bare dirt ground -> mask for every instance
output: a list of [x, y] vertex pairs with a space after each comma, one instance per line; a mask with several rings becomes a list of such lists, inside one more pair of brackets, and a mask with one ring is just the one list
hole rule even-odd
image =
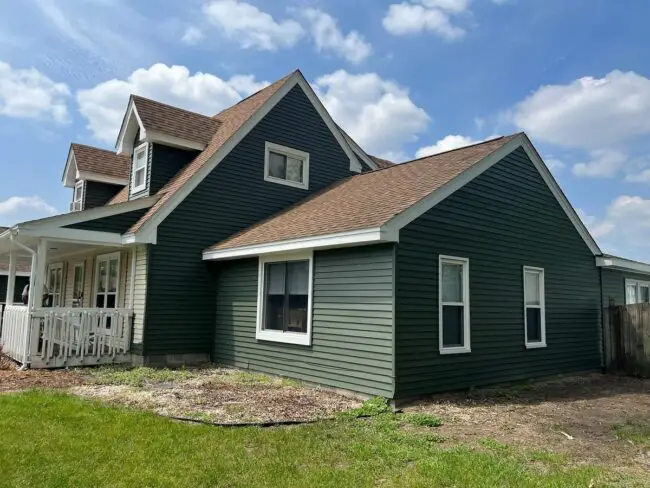
[[620, 435], [620, 429], [627, 425], [650, 433], [650, 380], [595, 374], [568, 377], [507, 388], [476, 390], [470, 393], [437, 395], [417, 401], [404, 408], [405, 412], [424, 412], [440, 416], [444, 423], [437, 431], [452, 444], [461, 443], [477, 445], [486, 438], [523, 448], [544, 450], [567, 454], [571, 462], [604, 464], [623, 474], [647, 473], [650, 487], [650, 445], [647, 440], [633, 441]]

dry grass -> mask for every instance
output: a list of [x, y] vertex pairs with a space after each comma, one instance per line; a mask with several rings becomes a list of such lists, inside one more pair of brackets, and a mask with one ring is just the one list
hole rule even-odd
[[650, 426], [650, 380], [594, 374], [574, 376], [508, 388], [478, 390], [468, 394], [452, 394], [438, 395], [420, 400], [405, 408], [406, 412], [431, 414], [441, 417], [443, 424], [437, 431], [452, 444], [470, 444], [480, 449], [486, 438], [517, 448], [536, 449], [568, 456], [573, 462], [605, 465], [622, 474], [648, 473], [650, 469], [650, 449], [642, 442], [632, 440], [620, 426]]
[[115, 404], [150, 410], [163, 415], [189, 417], [225, 423], [256, 422], [268, 422], [288, 420], [313, 420], [328, 417], [335, 413], [345, 411], [362, 405], [359, 399], [334, 393], [330, 391], [303, 385], [296, 381], [226, 368], [211, 367], [202, 369], [172, 370], [153, 370], [149, 368], [135, 368], [127, 370], [97, 370], [92, 375], [89, 384], [72, 388], [73, 393], [84, 397], [98, 399]]

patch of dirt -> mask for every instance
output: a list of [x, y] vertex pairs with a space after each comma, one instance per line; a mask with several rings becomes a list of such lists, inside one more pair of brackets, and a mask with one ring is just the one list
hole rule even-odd
[[0, 370], [0, 393], [36, 388], [66, 388], [84, 383], [84, 377], [77, 372], [64, 370], [34, 370], [20, 371], [15, 368]]
[[222, 423], [263, 422], [294, 420], [302, 421], [326, 418], [335, 413], [358, 407], [362, 404], [361, 400], [322, 389], [288, 383], [284, 380], [258, 375], [256, 381], [249, 378], [240, 382], [239, 371], [214, 368], [195, 378], [155, 384], [147, 384], [141, 387], [122, 385], [83, 385], [70, 389], [74, 394], [118, 404], [154, 411], [160, 415], [190, 417]]
[[615, 427], [628, 423], [650, 425], [650, 380], [598, 374], [586, 374], [508, 388], [477, 390], [470, 393], [436, 395], [416, 401], [403, 409], [408, 412], [425, 412], [440, 416], [445, 424], [436, 431], [453, 443], [468, 443], [478, 445], [481, 439], [487, 438], [528, 449], [549, 451], [568, 454], [574, 462], [604, 464], [623, 474], [650, 473], [650, 453], [638, 445], [616, 438]]

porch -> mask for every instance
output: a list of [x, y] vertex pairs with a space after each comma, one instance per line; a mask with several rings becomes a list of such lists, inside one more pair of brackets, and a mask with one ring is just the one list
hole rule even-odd
[[[134, 339], [141, 346], [146, 274], [146, 247], [142, 245], [125, 245], [111, 233], [73, 230], [66, 232], [59, 229], [55, 237], [41, 230], [42, 237], [19, 232], [0, 234], [0, 262], [7, 261], [9, 272], [9, 284], [17, 266], [30, 265], [30, 282], [26, 303], [14, 303], [14, 297], [22, 295], [8, 286], [6, 294], [6, 305], [1, 321], [0, 336], [3, 352], [27, 368], [54, 368], [68, 366], [125, 363], [132, 362]], [[139, 312], [136, 320], [136, 307]]]

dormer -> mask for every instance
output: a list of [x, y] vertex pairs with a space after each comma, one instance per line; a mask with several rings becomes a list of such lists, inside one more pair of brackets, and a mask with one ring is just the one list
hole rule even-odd
[[213, 118], [134, 95], [131, 95], [119, 133], [116, 145], [116, 151], [129, 157], [132, 163], [129, 178], [129, 199], [155, 194], [184, 166], [206, 148], [219, 126], [219, 121]]
[[104, 205], [128, 184], [131, 162], [128, 156], [89, 146], [74, 143], [71, 144], [62, 179], [64, 186], [73, 189], [72, 201], [70, 205], [70, 211], [79, 211]]

